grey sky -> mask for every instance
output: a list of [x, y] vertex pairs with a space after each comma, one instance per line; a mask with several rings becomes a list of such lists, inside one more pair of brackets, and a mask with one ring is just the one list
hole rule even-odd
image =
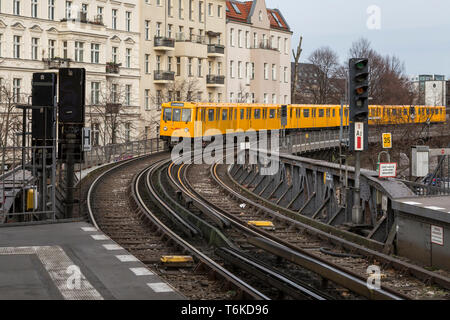
[[[348, 50], [352, 42], [363, 36], [370, 40], [374, 49], [383, 54], [397, 55], [405, 64], [406, 71], [409, 75], [422, 74], [443, 74], [450, 78], [450, 1], [446, 0], [266, 0], [267, 6], [271, 8], [279, 8], [285, 17], [294, 33], [293, 40], [293, 47], [297, 46], [300, 35], [304, 38], [303, 45], [304, 52], [301, 60], [305, 61], [312, 51], [319, 47], [328, 45], [338, 53], [342, 63], [347, 59]], [[370, 30], [367, 26], [369, 15], [366, 10], [372, 5], [377, 5], [381, 10], [381, 30]]]

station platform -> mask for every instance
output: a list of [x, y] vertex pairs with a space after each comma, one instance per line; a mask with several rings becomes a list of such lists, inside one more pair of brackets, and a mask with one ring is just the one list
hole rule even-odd
[[185, 300], [184, 296], [172, 287], [108, 237], [88, 223], [83, 222], [49, 224], [26, 226], [0, 227], [0, 300]]

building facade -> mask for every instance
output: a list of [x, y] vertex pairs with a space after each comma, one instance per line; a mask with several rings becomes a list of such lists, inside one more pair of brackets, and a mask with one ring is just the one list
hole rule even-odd
[[417, 95], [417, 104], [424, 105], [438, 106], [442, 106], [446, 105], [447, 87], [447, 83], [444, 75], [419, 75], [411, 78], [412, 83]]
[[[93, 1], [85, 2], [76, 0], [70, 1], [42, 0], [0, 1], [0, 75], [4, 90], [11, 91], [16, 97], [17, 102], [26, 103], [31, 93], [32, 73], [37, 72], [57, 72], [59, 67], [86, 68], [86, 126], [92, 126], [94, 143], [107, 143], [131, 140], [138, 138], [137, 124], [139, 119], [139, 99], [140, 75], [139, 66], [140, 48], [139, 25], [133, 22], [138, 18], [139, 0], [109, 1]], [[106, 105], [120, 105], [123, 116], [113, 124], [109, 122], [114, 115], [108, 114]]]
[[159, 134], [159, 119], [161, 103], [168, 101], [196, 101], [225, 102], [226, 83], [225, 70], [226, 65], [225, 54], [225, 41], [226, 37], [225, 18], [226, 0], [142, 0], [140, 6], [141, 54], [140, 66], [141, 70], [141, 89], [140, 93], [142, 118], [144, 123], [143, 131], [146, 137], [152, 137]]
[[226, 46], [227, 66], [227, 98], [228, 102], [274, 103], [289, 104], [291, 99], [291, 57], [290, 59], [292, 33], [286, 21], [279, 10], [268, 9], [264, 0], [254, 0], [245, 2], [227, 1], [227, 42]]

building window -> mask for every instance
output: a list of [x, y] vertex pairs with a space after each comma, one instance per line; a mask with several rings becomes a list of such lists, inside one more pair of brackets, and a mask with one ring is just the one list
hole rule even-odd
[[19, 102], [21, 101], [20, 97], [21, 91], [21, 79], [17, 78], [14, 78], [13, 81], [13, 98], [14, 102]]
[[192, 73], [192, 62], [193, 58], [188, 58], [188, 76], [192, 77], [190, 76], [194, 75]]
[[125, 141], [128, 142], [131, 140], [131, 123], [126, 123], [125, 126]]
[[288, 81], [287, 77], [288, 75], [288, 68], [286, 67], [284, 67], [284, 82], [287, 83]]
[[183, 19], [183, 11], [184, 9], [183, 4], [183, 0], [179, 0], [179, 19]]
[[189, 0], [189, 18], [192, 22], [193, 19], [194, 13], [194, 0]]
[[230, 30], [230, 46], [234, 47], [234, 30], [232, 27]]
[[0, 34], [0, 57], [2, 57], [2, 40], [3, 36], [4, 35]]
[[145, 40], [150, 40], [150, 22], [151, 21], [147, 20], [145, 22]]
[[72, 1], [66, 1], [65, 16], [65, 17], [67, 20], [71, 19], [72, 9]]
[[56, 41], [50, 39], [49, 42], [48, 57], [51, 59], [55, 58], [55, 47]]
[[242, 79], [242, 63], [240, 60], [238, 63], [238, 78], [241, 79]]
[[20, 0], [14, 0], [13, 5], [13, 14], [16, 15], [20, 15]]
[[230, 62], [230, 77], [233, 78], [234, 78], [234, 62], [232, 59]]
[[168, 67], [168, 71], [171, 72], [172, 70], [172, 57], [168, 57], [168, 65], [167, 63]]
[[222, 75], [222, 62], [218, 62], [217, 65], [217, 75], [220, 75], [218, 76]]
[[222, 18], [222, 7], [220, 4], [218, 7], [217, 16], [220, 18]]
[[199, 1], [199, 22], [204, 22], [203, 15], [204, 17], [203, 5], [203, 1]]
[[145, 89], [144, 96], [145, 106], [145, 110], [150, 110], [150, 106], [149, 102], [150, 96], [150, 91], [149, 89]]
[[111, 97], [112, 103], [117, 103], [118, 101], [118, 85], [116, 84], [112, 84], [111, 87]]
[[145, 58], [144, 65], [145, 73], [148, 74], [149, 74], [149, 64], [150, 56], [149, 54], [145, 54]]
[[117, 63], [118, 61], [117, 56], [118, 58], [118, 47], [112, 47], [112, 62]]
[[177, 70], [176, 75], [179, 76], [181, 75], [181, 58], [179, 57], [176, 58], [177, 62]]
[[269, 73], [268, 68], [268, 64], [266, 63], [264, 63], [264, 79], [267, 80], [269, 79], [269, 75], [268, 75]]
[[242, 30], [238, 30], [238, 47], [241, 48], [242, 48]]
[[91, 44], [91, 63], [99, 64], [100, 49], [100, 45], [98, 44], [93, 44], [95, 43]]
[[258, 46], [258, 34], [256, 33], [254, 33], [253, 38], [253, 48], [257, 48]]
[[127, 11], [126, 12], [126, 31], [130, 32], [131, 30], [131, 12]]
[[54, 20], [55, 6], [55, 0], [48, 0], [48, 19], [50, 20]]
[[21, 53], [20, 55], [21, 47], [21, 37], [19, 36], [14, 36], [14, 42], [13, 46], [14, 50], [13, 54], [14, 58], [19, 59], [20, 59]]
[[222, 93], [218, 93], [217, 96], [217, 102], [220, 103], [221, 103], [222, 99]]
[[156, 25], [156, 35], [157, 37], [161, 37], [161, 24], [159, 21]]
[[99, 104], [100, 94], [100, 83], [98, 82], [91, 82], [91, 104], [93, 105], [97, 105]]
[[277, 69], [275, 64], [272, 64], [272, 80], [276, 80], [276, 71]]
[[126, 50], [126, 66], [127, 68], [131, 68], [131, 50], [132, 49], [128, 48]]
[[168, 10], [168, 16], [171, 17], [173, 16], [173, 7], [172, 0], [168, 0], [168, 6], [167, 4]]
[[39, 39], [37, 38], [32, 38], [31, 45], [31, 59], [34, 60], [38, 60], [38, 51]]
[[264, 93], [264, 104], [268, 104], [268, 94], [266, 93]]
[[276, 104], [277, 100], [276, 102], [277, 98], [276, 100], [276, 94], [272, 94], [272, 104]]
[[93, 123], [91, 126], [91, 132], [92, 138], [91, 136], [92, 146], [98, 146], [99, 144], [99, 140], [100, 132], [99, 127], [101, 126], [97, 123]]
[[84, 44], [85, 43], [76, 41], [75, 44], [75, 61], [78, 62], [83, 62], [84, 48]]
[[112, 9], [112, 29], [116, 30], [117, 28], [117, 11], [119, 10], [115, 9]]
[[254, 80], [255, 78], [255, 63], [252, 63], [251, 66], [251, 80]]
[[198, 77], [202, 77], [202, 69], [203, 59], [200, 59], [199, 57], [198, 62]]
[[63, 58], [66, 59], [68, 58], [68, 43], [69, 42], [65, 41], [63, 43]]
[[125, 90], [126, 88], [125, 93], [125, 102], [127, 106], [131, 106], [131, 96], [132, 86], [130, 85], [126, 85]]

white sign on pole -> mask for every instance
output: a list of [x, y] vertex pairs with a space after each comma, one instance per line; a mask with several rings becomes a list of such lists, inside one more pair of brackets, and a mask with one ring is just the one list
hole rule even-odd
[[364, 123], [362, 122], [355, 122], [355, 151], [364, 151]]
[[444, 246], [444, 229], [441, 227], [431, 225], [431, 242], [434, 244], [441, 245], [439, 246]]
[[89, 128], [83, 128], [83, 151], [91, 151], [92, 147], [91, 142], [91, 129]]
[[379, 168], [379, 178], [394, 178], [396, 177], [397, 169], [397, 163], [380, 163]]

